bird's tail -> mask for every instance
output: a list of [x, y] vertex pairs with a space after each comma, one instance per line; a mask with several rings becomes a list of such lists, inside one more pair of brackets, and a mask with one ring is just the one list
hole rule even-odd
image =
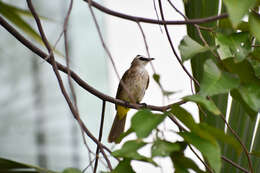
[[[126, 115], [124, 116], [119, 116], [118, 113], [117, 113], [114, 119], [112, 127], [109, 134], [108, 141], [109, 142], [113, 142], [118, 143], [121, 141], [117, 141], [117, 140], [121, 134], [122, 133], [123, 133], [125, 125], [126, 119]], [[120, 118], [121, 117], [123, 118]]]

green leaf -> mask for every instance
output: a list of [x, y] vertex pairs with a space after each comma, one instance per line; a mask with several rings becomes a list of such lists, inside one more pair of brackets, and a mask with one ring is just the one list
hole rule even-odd
[[243, 21], [239, 23], [237, 27], [237, 29], [242, 31], [243, 32], [249, 32], [250, 31], [249, 24], [248, 22]]
[[243, 83], [247, 83], [254, 82], [259, 80], [255, 75], [254, 69], [248, 61], [249, 60], [245, 60], [238, 63], [235, 62], [234, 58], [227, 58], [229, 59], [225, 59], [223, 62], [225, 66], [228, 70], [230, 72], [235, 74], [239, 76], [241, 82]]
[[211, 96], [219, 94], [227, 93], [232, 89], [237, 88], [239, 85], [239, 79], [234, 75], [230, 73], [225, 72], [220, 70], [216, 65], [211, 59], [209, 59], [205, 62], [204, 67], [204, 73], [200, 87], [199, 95], [200, 94], [204, 96]]
[[160, 85], [160, 75], [155, 73], [153, 74], [153, 78], [156, 82], [156, 83]]
[[[0, 5], [0, 14], [1, 14], [15, 25], [24, 32], [30, 36], [38, 42], [42, 44], [43, 44], [42, 40], [39, 34], [27, 23], [16, 13], [16, 11], [11, 8], [7, 8], [2, 2]], [[2, 6], [3, 5], [5, 6]]]
[[221, 59], [225, 59], [231, 57], [236, 57], [236, 62], [239, 62], [243, 60], [247, 57], [251, 50], [250, 36], [248, 32], [242, 32], [238, 33], [233, 33], [229, 35], [217, 34], [216, 39], [216, 43], [219, 47], [217, 50], [219, 54]]
[[116, 143], [120, 143], [121, 142], [123, 138], [127, 136], [133, 132], [135, 131], [131, 128], [130, 127], [127, 131], [121, 134], [120, 135], [116, 140]]
[[189, 169], [191, 169], [195, 171], [197, 173], [201, 173], [205, 172], [203, 171], [196, 165], [194, 161], [189, 158], [185, 157], [183, 153], [181, 152], [175, 152], [171, 154], [171, 158], [175, 169], [175, 173], [189, 173]]
[[239, 90], [234, 90], [230, 92], [232, 93], [231, 94], [232, 98], [240, 103], [246, 112], [250, 117], [252, 120], [255, 120], [257, 113], [256, 111], [255, 111], [245, 102], [240, 93]]
[[240, 144], [234, 137], [229, 135], [224, 132], [224, 128], [223, 130], [207, 125], [209, 124], [204, 123], [200, 123], [200, 127], [201, 129], [206, 131], [208, 132], [217, 139], [223, 142], [223, 143], [231, 145], [236, 151], [238, 155], [239, 154], [240, 154], [242, 150], [242, 148]]
[[54, 171], [48, 170], [47, 169], [32, 165], [27, 164], [14, 161], [3, 158], [0, 157], [0, 168], [0, 172], [2, 172], [1, 170], [6, 170], [4, 171], [15, 173], [15, 171], [19, 170], [20, 171], [24, 171], [24, 172], [28, 171], [28, 172], [33, 170], [37, 172], [42, 172], [55, 173]]
[[172, 105], [171, 110], [169, 112], [171, 113], [177, 118], [187, 127], [191, 130], [194, 130], [198, 128], [196, 123], [193, 118], [191, 114], [183, 108], [177, 104], [173, 104], [175, 105]]
[[76, 168], [67, 168], [61, 173], [81, 173], [82, 171]]
[[137, 150], [141, 148], [147, 144], [147, 143], [144, 142], [140, 140], [132, 140], [125, 142], [121, 149], [117, 150], [113, 152], [112, 153], [113, 156], [118, 157], [127, 158], [127, 159], [143, 161], [151, 163], [155, 166], [157, 166], [157, 164], [150, 158], [144, 156], [138, 153]]
[[224, 0], [224, 2], [227, 8], [229, 15], [230, 18], [234, 26], [236, 27], [237, 25], [248, 12], [251, 7], [253, 7], [256, 1], [257, 0]]
[[260, 19], [258, 15], [257, 15], [252, 12], [251, 12], [249, 16], [249, 22], [250, 32], [253, 33], [251, 34], [255, 36], [258, 41], [260, 41], [260, 29], [259, 31], [260, 25]]
[[173, 143], [163, 140], [157, 139], [159, 140], [156, 140], [153, 144], [151, 149], [152, 151], [152, 157], [159, 156], [166, 157], [170, 155], [170, 153], [181, 150], [181, 148], [180, 143]]
[[245, 84], [240, 87], [239, 90], [238, 90], [243, 99], [248, 105], [250, 108], [257, 112], [260, 110], [260, 84], [258, 83], [252, 83], [248, 84]]
[[154, 129], [163, 121], [166, 116], [162, 114], [153, 114], [151, 111], [147, 110], [139, 110], [133, 117], [131, 120], [131, 128], [135, 131], [138, 138], [144, 138], [148, 136], [152, 131]]
[[196, 135], [195, 133], [185, 132], [179, 132], [179, 135], [183, 137], [185, 141], [186, 141], [196, 147], [208, 161], [210, 166], [211, 166], [216, 173], [219, 173], [221, 169], [221, 153], [220, 148], [218, 144], [213, 144], [209, 141]]
[[189, 59], [190, 59], [194, 56], [200, 53], [202, 53], [209, 50], [209, 48], [201, 46], [201, 45], [192, 39], [188, 36], [185, 36], [180, 43], [179, 48], [182, 59], [183, 62]]
[[[6, 3], [0, 2], [0, 14], [3, 7], [4, 8], [9, 11], [13, 11], [14, 13], [28, 17], [32, 17], [33, 19], [33, 16], [30, 11], [31, 10], [27, 10], [20, 8], [17, 7]], [[41, 18], [39, 19], [50, 20], [49, 18], [42, 16], [38, 16]]]
[[197, 134], [197, 135], [210, 141], [213, 143], [216, 143], [216, 141], [213, 136], [212, 136], [206, 131], [201, 129], [198, 124], [196, 124], [191, 114], [183, 108], [180, 106], [176, 104], [174, 104], [171, 108], [170, 113], [175, 114], [173, 115], [179, 119], [183, 124], [193, 132]]
[[190, 95], [192, 96], [187, 96], [182, 99], [186, 101], [191, 101], [196, 103], [200, 105], [206, 109], [210, 112], [215, 115], [220, 115], [221, 113], [219, 109], [217, 107], [212, 100], [209, 100], [204, 97], [200, 95]]
[[[26, 10], [20, 9], [2, 2], [0, 0], [0, 14], [1, 14], [7, 19], [20, 29], [25, 33], [32, 38], [37, 42], [42, 45], [44, 45], [40, 35], [21, 17], [21, 15], [28, 16], [32, 16], [30, 12]], [[64, 55], [60, 52], [59, 51], [54, 49], [53, 52], [62, 57], [64, 57]], [[46, 18], [39, 16], [42, 18], [46, 19]], [[52, 44], [51, 47], [53, 48]]]
[[130, 162], [132, 161], [129, 159], [125, 159], [121, 161], [120, 161], [116, 168], [110, 173], [135, 173], [135, 172], [132, 168]]

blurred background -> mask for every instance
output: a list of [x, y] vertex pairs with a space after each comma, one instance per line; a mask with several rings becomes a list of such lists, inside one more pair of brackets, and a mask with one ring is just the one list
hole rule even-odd
[[[83, 141], [80, 129], [73, 117], [61, 93], [55, 76], [50, 65], [46, 63], [22, 45], [0, 26], [0, 138], [0, 157], [37, 165], [59, 171], [69, 167], [77, 167], [83, 171], [96, 156], [90, 154]], [[88, 4], [82, 1], [74, 1], [72, 12], [69, 23], [69, 46], [72, 69], [89, 84], [102, 92], [111, 96], [115, 96], [119, 81], [110, 60], [103, 48], [99, 38], [92, 18], [89, 11]], [[152, 78], [143, 102], [155, 105], [163, 105], [177, 101], [183, 96], [191, 94], [190, 80], [183, 71], [174, 56], [169, 46], [168, 41], [161, 26], [141, 23], [143, 29], [145, 33], [151, 57], [156, 58], [153, 63], [155, 70], [161, 77], [161, 82], [165, 90], [177, 92], [168, 98], [163, 98], [159, 87]], [[128, 69], [133, 58], [138, 54], [147, 56], [144, 41], [140, 29], [136, 23], [110, 16], [93, 8], [106, 43], [113, 57], [120, 76]], [[69, 5], [69, 1], [58, 0], [49, 2], [37, 0], [33, 1], [38, 14], [48, 18], [41, 21], [50, 42], [54, 44], [62, 31], [63, 21]], [[102, 105], [102, 101], [76, 85], [75, 86], [80, 114], [86, 125], [94, 135], [98, 136]], [[96, 1], [111, 9], [127, 14], [157, 19], [153, 1], [144, 1], [132, 0], [123, 2], [119, 0], [107, 1]], [[164, 166], [160, 168], [138, 162], [132, 163], [135, 170], [155, 172], [173, 172], [171, 162], [166, 159], [157, 159]], [[113, 104], [107, 102], [105, 117], [104, 131], [102, 142], [114, 150], [119, 147], [107, 143], [107, 138], [115, 113]], [[185, 25], [175, 26], [169, 28], [176, 50], [179, 42], [186, 33]], [[165, 129], [165, 134], [169, 140], [174, 141], [178, 137], [170, 131], [177, 128], [171, 123], [166, 120], [160, 127]], [[174, 10], [167, 5], [169, 9], [165, 8], [166, 20], [184, 20]], [[7, 0], [3, 2], [12, 4], [24, 9], [28, 9], [25, 1]], [[96, 146], [90, 139], [86, 137], [87, 144], [90, 150], [95, 152]], [[179, 10], [183, 11], [182, 0], [177, 0], [173, 2]], [[196, 114], [196, 106], [192, 104], [184, 104], [188, 109]], [[57, 46], [58, 51], [64, 52], [64, 44], [62, 39]], [[129, 127], [130, 119], [135, 111], [131, 110], [128, 115], [127, 128]], [[36, 29], [33, 18], [25, 18]], [[151, 77], [154, 72], [149, 64], [147, 68]], [[106, 170], [101, 162], [98, 170]], [[63, 75], [64, 82], [68, 87], [67, 77]], [[148, 148], [144, 148], [139, 152], [148, 153]], [[64, 58], [56, 57], [58, 61], [64, 63]], [[85, 172], [92, 172], [90, 167]], [[128, 139], [135, 137], [130, 135]], [[186, 67], [190, 69], [187, 62]], [[118, 162], [113, 162], [114, 166]]]

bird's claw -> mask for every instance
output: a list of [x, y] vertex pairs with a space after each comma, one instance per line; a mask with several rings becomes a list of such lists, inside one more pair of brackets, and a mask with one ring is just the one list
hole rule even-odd
[[125, 101], [125, 107], [129, 107], [130, 103], [127, 101]]
[[142, 104], [142, 108], [147, 108], [147, 104], [145, 103], [140, 103], [141, 106]]

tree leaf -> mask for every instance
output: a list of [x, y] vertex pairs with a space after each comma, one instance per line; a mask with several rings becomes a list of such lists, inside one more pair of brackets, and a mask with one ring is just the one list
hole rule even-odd
[[[0, 14], [2, 9], [3, 8], [7, 9], [6, 10], [15, 12], [17, 14], [29, 17], [33, 17], [33, 16], [30, 11], [31, 10], [27, 10], [20, 8], [17, 7], [6, 3], [4, 3], [0, 1], [0, 8], [1, 6], [0, 10]], [[49, 18], [42, 16], [38, 16], [41, 18], [39, 19], [50, 20]]]
[[187, 60], [192, 58], [195, 55], [209, 50], [209, 48], [201, 46], [201, 45], [192, 39], [188, 36], [185, 36], [180, 43], [179, 48], [182, 59], [183, 62]]
[[152, 153], [152, 157], [159, 156], [166, 157], [170, 155], [170, 153], [181, 150], [181, 148], [180, 143], [173, 143], [163, 140], [157, 139], [153, 144], [151, 149]]
[[61, 173], [81, 173], [82, 171], [76, 168], [67, 168]]
[[191, 101], [196, 103], [200, 105], [206, 109], [210, 112], [215, 115], [220, 115], [221, 113], [220, 111], [214, 103], [213, 101], [209, 100], [202, 96], [197, 94], [198, 95], [193, 95], [184, 97], [183, 100], [187, 101]]
[[[7, 6], [5, 6], [0, 8], [0, 12], [1, 14], [15, 25], [24, 32], [30, 36], [39, 43], [42, 44], [43, 44], [42, 40], [39, 34], [27, 23], [15, 12], [16, 11], [11, 9], [5, 8], [3, 8]], [[1, 3], [0, 5], [2, 5]]]
[[191, 114], [183, 108], [180, 106], [176, 104], [174, 104], [171, 108], [170, 113], [174, 114], [178, 119], [179, 120], [188, 128], [193, 132], [197, 134], [197, 135], [210, 141], [213, 143], [217, 143], [216, 142], [215, 138], [206, 131], [201, 129], [198, 124], [196, 124]]
[[208, 161], [210, 166], [211, 166], [216, 173], [219, 173], [221, 169], [221, 153], [220, 148], [218, 144], [213, 144], [209, 141], [196, 135], [195, 133], [191, 132], [179, 132], [178, 134], [184, 138], [184, 140], [196, 147]]
[[231, 90], [231, 95], [233, 99], [240, 103], [246, 112], [250, 117], [252, 120], [255, 120], [257, 113], [256, 111], [255, 111], [245, 102], [240, 93], [239, 90], [233, 90], [232, 92]]
[[252, 83], [248, 84], [243, 84], [238, 90], [244, 101], [247, 103], [250, 108], [257, 112], [260, 110], [260, 84], [258, 83]]
[[239, 33], [233, 33], [229, 35], [217, 34], [216, 39], [216, 43], [219, 47], [217, 50], [219, 54], [221, 59], [225, 59], [231, 57], [235, 57], [236, 62], [239, 62], [243, 60], [248, 56], [251, 51], [251, 47], [250, 36], [248, 32], [241, 32]]
[[44, 172], [53, 173], [57, 173], [57, 172], [49, 170], [47, 170], [47, 169], [32, 165], [27, 164], [14, 161], [3, 158], [0, 157], [0, 168], [0, 172], [2, 172], [1, 170], [5, 170], [5, 171], [14, 173], [20, 171], [18, 172], [25, 171], [23, 172], [29, 171], [27, 172], [34, 170], [36, 172]]
[[152, 131], [154, 129], [163, 121], [166, 116], [162, 114], [153, 114], [151, 111], [147, 110], [139, 110], [133, 117], [131, 120], [131, 128], [135, 131], [138, 138], [144, 138], [148, 136]]
[[239, 76], [240, 81], [243, 83], [247, 83], [254, 82], [259, 80], [255, 75], [254, 69], [253, 68], [249, 62], [250, 61], [246, 60], [236, 63], [234, 58], [229, 58], [224, 60], [223, 61], [223, 62], [225, 66], [228, 70], [230, 72], [235, 74]]
[[229, 135], [224, 132], [224, 129], [221, 129], [223, 130], [207, 125], [209, 124], [204, 123], [200, 123], [200, 128], [208, 132], [217, 139], [223, 142], [223, 143], [231, 145], [236, 151], [238, 155], [239, 154], [242, 152], [242, 148], [240, 144], [234, 137]]
[[252, 12], [251, 12], [249, 16], [249, 22], [250, 32], [253, 33], [251, 34], [255, 36], [258, 41], [260, 41], [260, 29], [259, 31], [260, 25], [260, 20], [259, 16], [258, 16]]
[[131, 160], [129, 159], [122, 159], [124, 160], [120, 161], [116, 168], [110, 173], [135, 173], [135, 172], [132, 167], [130, 163], [131, 163]]
[[253, 7], [256, 1], [257, 0], [224, 0], [224, 2], [226, 6], [231, 20], [234, 26], [236, 27], [237, 25], [248, 12], [251, 7]]
[[131, 140], [124, 143], [124, 144], [121, 149], [117, 150], [113, 152], [112, 153], [113, 156], [118, 157], [127, 158], [127, 159], [143, 161], [151, 163], [155, 166], [157, 166], [157, 164], [150, 158], [146, 157], [142, 155], [137, 152], [138, 150], [139, 149], [148, 144], [140, 140]]
[[175, 173], [189, 173], [189, 169], [191, 169], [195, 171], [197, 173], [204, 173], [204, 171], [203, 171], [198, 167], [194, 161], [189, 158], [185, 157], [183, 153], [181, 152], [175, 152], [171, 154], [171, 158], [175, 169]]
[[205, 96], [211, 96], [219, 94], [228, 93], [231, 89], [238, 88], [239, 84], [239, 78], [234, 75], [230, 73], [225, 72], [220, 70], [212, 60], [209, 59], [205, 62], [204, 67], [204, 73], [200, 87], [200, 89], [199, 94]]

